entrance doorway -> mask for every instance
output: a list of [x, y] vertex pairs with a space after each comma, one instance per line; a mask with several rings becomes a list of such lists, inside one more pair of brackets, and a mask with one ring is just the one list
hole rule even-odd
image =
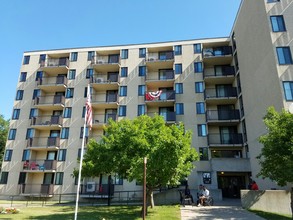
[[240, 198], [240, 190], [246, 188], [245, 179], [246, 174], [242, 173], [244, 174], [218, 172], [217, 176], [218, 180], [218, 188], [222, 190], [222, 194], [223, 198]]

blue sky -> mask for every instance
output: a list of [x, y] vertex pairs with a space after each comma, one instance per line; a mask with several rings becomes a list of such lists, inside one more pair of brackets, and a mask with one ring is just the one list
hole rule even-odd
[[240, 4], [241, 0], [52, 0], [48, 1], [32, 0], [0, 0], [0, 72], [1, 76], [0, 87], [0, 98], [1, 106], [0, 113], [8, 120], [11, 116], [21, 64], [23, 52], [27, 51], [66, 48], [147, 43], [229, 36]]

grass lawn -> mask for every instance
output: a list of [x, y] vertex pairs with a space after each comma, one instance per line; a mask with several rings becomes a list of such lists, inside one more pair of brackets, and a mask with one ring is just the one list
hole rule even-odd
[[256, 210], [249, 210], [249, 211], [254, 213], [259, 216], [267, 220], [292, 220], [292, 217], [288, 215], [287, 216], [274, 213], [265, 212]]
[[[138, 220], [142, 219], [140, 213], [142, 207], [134, 206], [113, 206], [107, 207], [87, 206], [79, 207], [78, 220], [102, 220], [103, 218], [106, 220]], [[44, 207], [24, 207], [20, 208], [20, 213], [16, 214], [0, 214], [0, 219], [13, 220], [18, 219], [25, 220], [23, 219], [54, 220], [73, 220], [74, 216], [75, 206], [46, 206]], [[178, 204], [173, 206], [157, 206], [153, 209], [149, 208], [148, 211], [147, 220], [180, 220], [180, 208]]]

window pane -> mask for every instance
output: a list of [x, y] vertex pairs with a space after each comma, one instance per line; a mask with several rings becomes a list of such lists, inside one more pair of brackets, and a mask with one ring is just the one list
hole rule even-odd
[[181, 83], [175, 83], [175, 93], [178, 94], [183, 94], [183, 84]]
[[128, 67], [121, 67], [121, 77], [127, 77], [128, 73]]
[[176, 103], [176, 115], [179, 115], [184, 114], [184, 107], [183, 103]]
[[11, 161], [12, 153], [14, 151], [10, 150], [6, 150], [4, 156], [4, 161]]
[[138, 116], [146, 114], [145, 113], [145, 105], [138, 105]]
[[14, 140], [16, 135], [16, 129], [10, 129], [9, 132], [8, 136], [8, 140]]
[[138, 88], [138, 96], [144, 96], [145, 94], [145, 85], [139, 85]]
[[195, 85], [195, 92], [198, 93], [203, 93], [203, 82], [196, 82]]
[[72, 111], [72, 107], [67, 107], [64, 109], [64, 113], [63, 117], [66, 118], [71, 118]]
[[176, 51], [174, 52], [176, 56], [177, 55], [181, 55], [182, 53], [182, 46], [180, 45], [176, 45], [178, 46], [175, 46], [174, 50]]
[[21, 82], [25, 82], [26, 81], [27, 73], [28, 72], [21, 72], [19, 81]]
[[195, 62], [194, 65], [194, 72], [197, 73], [203, 72], [202, 63], [200, 62]]
[[139, 66], [139, 76], [145, 76], [146, 74], [146, 66]]
[[139, 58], [145, 58], [146, 56], [146, 48], [140, 48], [139, 51]]
[[61, 139], [68, 139], [69, 133], [69, 128], [62, 128], [61, 133]]
[[120, 86], [120, 91], [119, 95], [122, 96], [127, 96], [127, 86]]
[[271, 19], [271, 23], [273, 32], [279, 32], [286, 31], [285, 25], [284, 21], [283, 16], [271, 16], [270, 19]]
[[65, 149], [60, 149], [58, 155], [58, 161], [65, 161], [66, 160], [66, 156], [67, 150]]
[[194, 44], [194, 53], [201, 53], [201, 44]]
[[5, 171], [1, 172], [0, 183], [1, 184], [7, 184], [8, 180], [8, 172], [3, 172]]
[[24, 66], [25, 64], [29, 64], [30, 58], [30, 56], [24, 56], [23, 62]]
[[12, 120], [15, 120], [19, 119], [20, 111], [20, 109], [14, 109], [13, 112], [12, 116]]
[[94, 60], [94, 54], [95, 56], [94, 52], [95, 53], [94, 51], [90, 51], [88, 52], [88, 56], [87, 60], [90, 61]]
[[292, 101], [293, 99], [293, 82], [284, 82], [283, 85], [284, 89], [285, 97], [287, 101]]
[[276, 48], [277, 52], [277, 53], [279, 64], [292, 64], [292, 58], [291, 54], [290, 47], [278, 47]]
[[71, 55], [71, 61], [77, 61], [78, 53], [76, 52], [72, 52]]
[[75, 69], [71, 69], [70, 71], [69, 69], [68, 78], [70, 80], [75, 79], [76, 71]]
[[126, 106], [119, 106], [119, 116], [126, 116]]
[[122, 49], [121, 55], [121, 59], [127, 59], [128, 57], [128, 49]]
[[204, 114], [205, 112], [205, 107], [203, 102], [199, 102], [201, 103], [196, 103], [196, 110], [197, 114]]
[[208, 148], [206, 147], [202, 148], [199, 148], [200, 158], [200, 160], [208, 160]]
[[182, 74], [182, 64], [175, 64], [175, 74]]

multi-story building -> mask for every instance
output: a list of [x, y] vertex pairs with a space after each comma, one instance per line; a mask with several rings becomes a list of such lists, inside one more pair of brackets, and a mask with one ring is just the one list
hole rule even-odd
[[[243, 0], [233, 27], [229, 37], [131, 45], [65, 49], [25, 52], [19, 78], [0, 180], [0, 195], [14, 195], [43, 194], [47, 196], [62, 193], [76, 193], [76, 182], [72, 175], [74, 168], [78, 168], [78, 159], [82, 142], [87, 86], [90, 82], [92, 98], [93, 116], [93, 127], [91, 131], [86, 130], [86, 137], [99, 140], [103, 132], [103, 127], [110, 118], [118, 121], [125, 117], [130, 119], [142, 114], [152, 116], [156, 113], [163, 116], [167, 124], [182, 121], [187, 129], [193, 132], [192, 146], [200, 153], [200, 161], [196, 162], [196, 167], [188, 178], [189, 186], [194, 189], [200, 183], [207, 185], [209, 189], [221, 189], [223, 197], [240, 197], [240, 189], [247, 188], [250, 178], [255, 179], [260, 168], [255, 157], [259, 154], [262, 147], [258, 142], [258, 137], [266, 132], [262, 119], [268, 107], [273, 106], [278, 110], [287, 109], [293, 100], [293, 71], [291, 50], [293, 46], [293, 1], [283, 0], [263, 0], [257, 1]], [[85, 180], [83, 192], [103, 191], [99, 186], [107, 183], [107, 177], [102, 176]], [[114, 175], [113, 179], [115, 190], [133, 190], [141, 188], [135, 182], [129, 183]], [[277, 188], [276, 184], [269, 180], [256, 179], [261, 189]], [[146, 99], [146, 94], [159, 92], [156, 99]]]

